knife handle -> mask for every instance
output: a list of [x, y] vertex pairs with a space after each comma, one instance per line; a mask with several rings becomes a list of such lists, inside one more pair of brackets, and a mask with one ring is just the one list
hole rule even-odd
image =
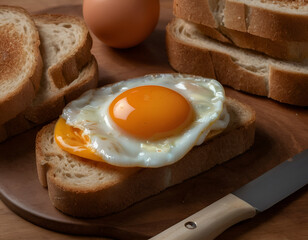
[[210, 240], [215, 238], [225, 230], [231, 226], [243, 220], [254, 217], [256, 214], [256, 209], [244, 201], [232, 194], [229, 194], [222, 198], [205, 208], [169, 228], [157, 235], [150, 239], [153, 240], [201, 240]]

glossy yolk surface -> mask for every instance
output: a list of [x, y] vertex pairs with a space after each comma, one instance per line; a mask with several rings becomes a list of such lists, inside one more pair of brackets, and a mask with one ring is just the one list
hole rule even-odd
[[56, 124], [54, 133], [55, 139], [55, 140], [60, 147], [61, 148], [66, 151], [72, 154], [85, 158], [97, 161], [103, 161], [102, 158], [96, 155], [89, 145], [89, 141], [90, 142], [88, 137], [84, 135], [83, 137], [82, 132], [82, 130], [78, 129], [66, 124], [66, 123], [65, 119], [61, 118], [60, 117]]
[[165, 87], [159, 86], [151, 86], [142, 86], [130, 89], [121, 94], [114, 99], [109, 108], [109, 113], [113, 121], [126, 133], [136, 138], [143, 139], [157, 139], [170, 136], [179, 132], [191, 122], [192, 118], [192, 109], [190, 104], [182, 95], [175, 91]]
[[[169, 136], [180, 131], [192, 121], [193, 114], [192, 109], [188, 101], [180, 94], [170, 89], [159, 86], [143, 86], [127, 90], [114, 99], [109, 108], [109, 112], [112, 119], [123, 131], [137, 138], [144, 139], [155, 139]], [[90, 141], [88, 136], [82, 134], [82, 130], [78, 129], [66, 124], [66, 121], [60, 117], [56, 124], [54, 134], [56, 143], [64, 150], [72, 154], [85, 158], [97, 161], [104, 161], [101, 157], [95, 154], [94, 150], [91, 149]]]

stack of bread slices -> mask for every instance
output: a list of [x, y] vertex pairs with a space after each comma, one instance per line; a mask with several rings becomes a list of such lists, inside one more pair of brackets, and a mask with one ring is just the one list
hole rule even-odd
[[97, 62], [91, 52], [92, 40], [84, 21], [76, 17], [57, 15], [31, 15], [25, 10], [18, 7], [0, 6], [0, 111], [0, 142], [12, 136], [38, 125], [56, 118], [61, 113], [64, 106], [70, 101], [76, 98], [86, 90], [97, 86], [98, 76]]
[[180, 72], [200, 75], [206, 77], [215, 78], [224, 84], [245, 92], [268, 97], [281, 102], [301, 106], [308, 106], [308, 2], [304, 0], [220, 0], [174, 0], [173, 12], [175, 17], [167, 26], [167, 50], [171, 67]]

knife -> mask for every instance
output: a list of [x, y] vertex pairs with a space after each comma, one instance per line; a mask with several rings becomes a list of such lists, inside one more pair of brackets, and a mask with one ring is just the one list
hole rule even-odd
[[206, 240], [210, 240], [216, 237], [229, 227], [239, 222], [255, 216], [256, 214], [264, 211], [304, 186], [308, 183], [308, 148], [302, 152], [287, 160], [234, 192], [227, 195], [212, 204], [155, 236], [150, 240], [195, 240], [199, 239]]

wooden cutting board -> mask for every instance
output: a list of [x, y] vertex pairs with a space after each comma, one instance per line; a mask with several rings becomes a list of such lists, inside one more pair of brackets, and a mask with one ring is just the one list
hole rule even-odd
[[[94, 219], [79, 219], [66, 216], [55, 209], [51, 204], [48, 197], [48, 191], [39, 184], [36, 173], [34, 150], [34, 142], [36, 133], [40, 127], [34, 129], [0, 144], [0, 196], [3, 202], [13, 211], [27, 220], [45, 228], [61, 232], [84, 235], [107, 236], [120, 239], [145, 239], [158, 233], [236, 189], [283, 161], [308, 147], [308, 109], [281, 104], [271, 100], [242, 93], [226, 88], [226, 94], [248, 104], [256, 110], [257, 115], [255, 144], [249, 151], [231, 160], [181, 184], [170, 188], [160, 194], [144, 200], [121, 212], [105, 217]], [[161, 72], [173, 72], [168, 63], [165, 48], [165, 27], [172, 16], [172, 4], [170, 0], [161, 1], [161, 15], [159, 24], [151, 36], [143, 43], [135, 48], [124, 50], [117, 50], [106, 47], [93, 36], [94, 43], [92, 51], [98, 60], [100, 75], [100, 85], [146, 74]], [[222, 234], [218, 239], [308, 239], [308, 194], [307, 186], [265, 212], [252, 219], [236, 225]], [[81, 16], [81, 5], [47, 9], [43, 12], [52, 13], [63, 13]]]

